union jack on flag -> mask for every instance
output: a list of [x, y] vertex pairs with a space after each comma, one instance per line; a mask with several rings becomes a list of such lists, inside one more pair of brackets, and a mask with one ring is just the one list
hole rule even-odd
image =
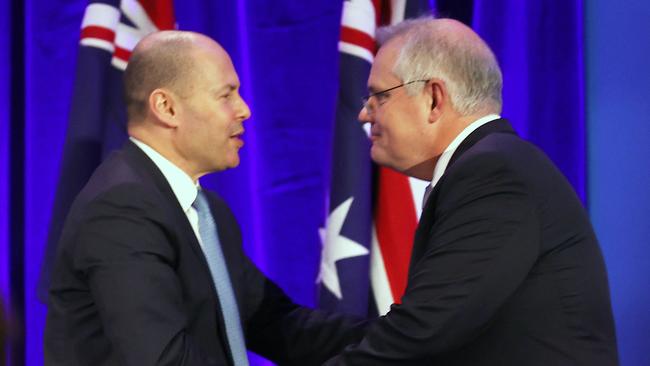
[[123, 86], [122, 75], [133, 48], [144, 36], [155, 31], [175, 28], [175, 20], [172, 0], [106, 0], [102, 1], [89, 1], [82, 21], [76, 75], [66, 138], [47, 242], [46, 252], [38, 288], [38, 294], [41, 301], [46, 302], [49, 285], [49, 275], [56, 251], [56, 246], [68, 211], [73, 200], [102, 160], [109, 152], [119, 147], [126, 139], [126, 116], [123, 98]]
[[428, 0], [348, 0], [343, 3], [342, 21], [340, 37], [339, 92], [334, 133], [331, 185], [329, 195], [329, 212], [325, 228], [320, 230], [323, 247], [320, 271], [317, 282], [321, 283], [319, 297], [320, 308], [367, 316], [387, 313], [390, 305], [399, 301], [405, 290], [412, 243], [424, 189], [428, 182], [417, 181], [386, 168], [373, 166], [369, 156], [370, 143], [366, 132], [356, 118], [362, 106], [361, 99], [367, 92], [367, 80], [376, 49], [375, 32], [378, 26], [397, 23], [406, 18], [418, 16], [429, 12]]

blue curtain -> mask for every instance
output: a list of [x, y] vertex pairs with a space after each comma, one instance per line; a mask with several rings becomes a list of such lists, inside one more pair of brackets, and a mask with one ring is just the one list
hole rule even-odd
[[647, 262], [650, 255], [650, 192], [650, 104], [648, 100], [650, 80], [650, 43], [647, 38], [650, 33], [650, 1], [637, 1], [615, 2], [598, 0], [586, 2], [586, 22], [587, 117], [588, 128], [589, 204], [591, 217], [607, 261], [620, 355], [622, 365], [650, 365], [650, 353], [647, 348], [650, 332], [650, 267]]
[[[246, 131], [241, 167], [208, 177], [203, 183], [219, 191], [233, 209], [242, 226], [247, 252], [268, 276], [276, 280], [297, 302], [314, 306], [316, 291], [315, 281], [321, 246], [317, 230], [324, 223], [330, 167], [332, 128], [338, 80], [337, 47], [341, 6], [339, 1], [325, 0], [304, 2], [253, 0], [229, 1], [189, 0], [176, 2], [176, 17], [180, 29], [199, 31], [215, 38], [229, 51], [242, 81], [242, 91], [254, 115], [245, 125]], [[598, 77], [585, 92], [584, 63], [583, 4], [582, 0], [531, 2], [496, 0], [464, 1], [463, 16], [485, 38], [497, 55], [504, 72], [504, 117], [510, 119], [520, 134], [538, 144], [558, 164], [583, 200], [587, 197], [587, 171], [590, 175], [589, 203], [608, 262], [618, 326], [622, 361], [631, 366], [647, 361], [636, 346], [646, 341], [650, 331], [648, 287], [648, 272], [640, 258], [648, 258], [647, 231], [626, 239], [634, 249], [625, 256], [617, 254], [616, 235], [644, 225], [650, 205], [644, 187], [650, 186], [646, 163], [643, 175], [637, 172], [635, 163], [644, 162], [649, 151], [640, 134], [648, 137], [647, 109], [639, 108], [634, 116], [616, 118], [609, 106], [625, 106], [627, 89], [619, 85], [616, 96], [604, 97]], [[24, 175], [24, 217], [24, 242], [10, 244], [24, 249], [24, 262], [11, 265], [24, 275], [26, 365], [42, 365], [42, 335], [46, 308], [37, 300], [36, 291], [59, 170], [74, 76], [80, 24], [86, 4], [84, 0], [29, 0], [25, 1], [24, 65], [15, 65], [26, 72], [24, 120], [10, 120], [10, 102], [22, 99], [10, 93], [18, 82], [8, 76], [14, 73], [10, 41], [22, 36], [8, 31], [10, 10], [16, 2], [0, 0], [0, 240], [0, 284], [3, 296], [8, 296], [9, 220], [17, 211], [6, 203], [18, 188], [10, 185], [11, 157], [8, 148], [16, 125], [24, 127], [24, 161], [18, 161]], [[650, 50], [639, 56], [621, 43], [614, 54], [604, 47], [592, 57], [610, 55], [593, 68], [594, 74], [605, 75], [615, 66], [621, 73], [626, 53], [649, 62]], [[589, 154], [591, 166], [586, 164], [587, 134], [585, 126], [585, 94], [598, 96], [589, 112], [589, 122], [597, 114], [600, 138], [590, 138], [589, 151], [601, 151], [600, 155]], [[608, 138], [632, 120], [646, 123], [628, 132], [630, 140], [618, 139], [619, 148], [629, 154], [607, 160]], [[598, 29], [607, 11], [594, 12], [586, 38], [608, 39], [607, 47], [618, 42]], [[620, 173], [634, 178], [624, 181], [637, 188], [628, 194], [626, 184], [609, 185], [621, 160], [628, 164]], [[628, 78], [625, 85], [639, 85], [638, 95], [644, 95], [650, 80]], [[649, 34], [650, 26], [640, 19], [633, 21], [639, 26], [625, 36]], [[611, 194], [630, 205], [611, 210]], [[641, 196], [644, 209], [633, 208]], [[642, 61], [630, 66], [643, 71]], [[629, 140], [637, 149], [624, 149]], [[451, 2], [438, 1], [441, 10]], [[649, 7], [637, 5], [646, 16]], [[609, 29], [626, 21], [619, 18]], [[459, 14], [447, 7], [448, 15]]]
[[519, 134], [540, 146], [558, 166], [573, 185], [581, 199], [585, 201], [585, 127], [584, 112], [583, 79], [582, 1], [548, 1], [474, 0], [474, 27], [494, 50], [503, 70], [504, 84], [504, 104], [503, 115], [511, 121]]

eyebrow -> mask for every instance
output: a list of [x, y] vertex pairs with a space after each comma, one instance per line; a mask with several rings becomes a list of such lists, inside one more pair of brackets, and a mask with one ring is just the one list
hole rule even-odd
[[373, 94], [384, 89], [379, 88], [375, 86], [368, 85], [367, 87], [367, 91], [369, 94]]
[[232, 91], [237, 90], [238, 86], [233, 84], [228, 84], [221, 87], [215, 91], [218, 94], [220, 94], [225, 91], [231, 92]]

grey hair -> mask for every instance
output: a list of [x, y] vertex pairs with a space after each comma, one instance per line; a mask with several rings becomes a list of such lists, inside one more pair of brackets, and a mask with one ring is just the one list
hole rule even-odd
[[[405, 82], [425, 79], [438, 78], [445, 83], [453, 106], [463, 116], [481, 113], [500, 113], [502, 105], [502, 75], [494, 54], [483, 40], [469, 28], [448, 19], [437, 19], [427, 16], [402, 22], [397, 25], [379, 28], [377, 35], [378, 43], [382, 45], [395, 38], [400, 38], [403, 42], [393, 68], [393, 73]], [[421, 90], [421, 83], [407, 85], [407, 91], [412, 95]]]

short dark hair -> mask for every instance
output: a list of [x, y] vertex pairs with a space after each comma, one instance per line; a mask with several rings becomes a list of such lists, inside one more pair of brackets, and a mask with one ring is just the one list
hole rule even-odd
[[140, 121], [146, 116], [148, 99], [152, 91], [158, 88], [168, 88], [175, 92], [182, 93], [186, 82], [191, 75], [193, 67], [191, 52], [194, 41], [189, 35], [178, 32], [167, 32], [166, 36], [150, 37], [146, 38], [137, 45], [132, 54], [124, 74], [124, 95], [129, 123]]

